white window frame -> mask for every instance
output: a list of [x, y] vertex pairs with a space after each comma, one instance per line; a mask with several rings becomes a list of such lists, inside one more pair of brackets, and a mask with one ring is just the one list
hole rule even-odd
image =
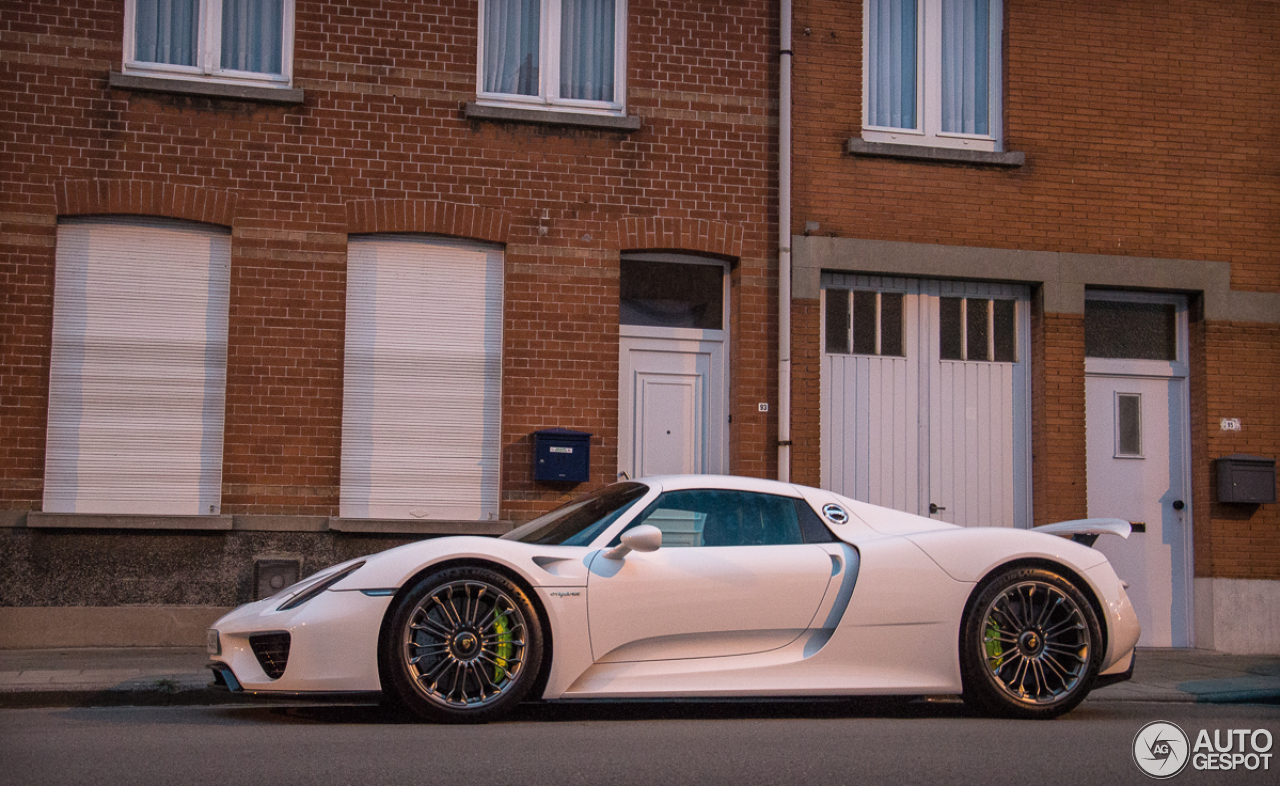
[[478, 104], [526, 109], [610, 115], [625, 115], [627, 0], [617, 0], [615, 7], [614, 78], [614, 101], [592, 101], [559, 97], [560, 72], [561, 0], [542, 0], [540, 4], [539, 65], [539, 95], [531, 96], [516, 94], [488, 92], [484, 90], [485, 41], [484, 21], [486, 16], [487, 0], [479, 0], [476, 85]]
[[989, 123], [990, 135], [976, 135], [942, 131], [942, 0], [917, 0], [916, 128], [909, 129], [874, 126], [866, 122], [870, 116], [871, 72], [871, 3], [863, 2], [863, 141], [995, 152], [1003, 151], [1002, 126], [1003, 67], [1002, 62], [1003, 18], [1003, 0], [991, 0], [989, 26]]
[[125, 0], [124, 39], [122, 73], [140, 76], [149, 76], [228, 84], [245, 84], [263, 87], [289, 88], [292, 84], [292, 69], [294, 41], [295, 0], [283, 0], [281, 75], [221, 68], [221, 40], [222, 0], [199, 0], [198, 15], [197, 66], [190, 66], [140, 61], [136, 59], [136, 44], [137, 0]]

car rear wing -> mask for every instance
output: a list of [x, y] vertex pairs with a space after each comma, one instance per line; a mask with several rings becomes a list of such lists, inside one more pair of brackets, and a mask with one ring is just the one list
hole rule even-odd
[[1127, 539], [1133, 530], [1129, 521], [1111, 518], [1092, 518], [1060, 522], [1033, 528], [1034, 531], [1062, 536], [1091, 547], [1100, 535], [1109, 534], [1116, 535]]

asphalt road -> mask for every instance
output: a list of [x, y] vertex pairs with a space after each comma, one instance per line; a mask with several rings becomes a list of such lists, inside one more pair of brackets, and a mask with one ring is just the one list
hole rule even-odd
[[[1140, 728], [1155, 720], [1173, 721], [1194, 741], [1202, 729], [1227, 741], [1231, 729], [1267, 729], [1280, 754], [1280, 706], [1089, 702], [1059, 721], [1018, 722], [972, 717], [962, 706], [863, 702], [756, 704], [628, 704], [525, 707], [510, 721], [482, 726], [433, 726], [387, 717], [371, 707], [257, 706], [33, 709], [0, 711], [0, 784], [255, 784], [263, 786], [345, 784], [532, 786], [603, 786], [611, 784], [1013, 784], [1146, 784], [1154, 782], [1136, 768], [1131, 751]], [[1168, 781], [1174, 784], [1274, 784], [1280, 762], [1268, 759], [1268, 770], [1198, 771], [1191, 765]]]

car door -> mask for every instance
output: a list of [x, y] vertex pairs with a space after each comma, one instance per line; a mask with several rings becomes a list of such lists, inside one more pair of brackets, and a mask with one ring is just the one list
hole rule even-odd
[[698, 489], [665, 492], [630, 525], [651, 524], [663, 531], [663, 547], [650, 553], [630, 552], [620, 559], [607, 557], [608, 548], [594, 554], [586, 588], [592, 654], [597, 662], [623, 662], [740, 655], [784, 647], [809, 628], [827, 590], [833, 572], [832, 557], [817, 545], [804, 543], [797, 512], [798, 499], [746, 491]]

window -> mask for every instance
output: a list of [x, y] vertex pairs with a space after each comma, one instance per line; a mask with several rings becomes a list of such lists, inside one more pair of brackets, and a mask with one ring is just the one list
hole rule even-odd
[[988, 151], [1000, 151], [1000, 120], [1001, 112], [1000, 61], [1002, 18], [1001, 0], [866, 0], [864, 7], [864, 140]]
[[149, 515], [207, 515], [220, 513], [229, 293], [230, 232], [201, 225], [155, 219], [119, 220], [83, 219], [58, 223], [48, 422], [43, 505], [44, 512]]
[[620, 324], [627, 325], [724, 330], [725, 277], [723, 264], [717, 263], [710, 264], [669, 262], [638, 256], [627, 256], [620, 260]]
[[631, 524], [628, 529], [644, 524], [656, 525], [663, 533], [662, 548], [773, 545], [804, 544], [798, 509], [804, 501], [780, 496], [729, 490], [685, 490], [668, 492], [662, 495]]
[[232, 83], [245, 83], [288, 87], [291, 78], [294, 0], [126, 0], [124, 43], [126, 73]]
[[826, 289], [825, 299], [826, 311], [825, 317], [826, 349], [827, 353], [903, 356], [903, 293], [836, 289]]
[[941, 360], [1016, 362], [1016, 302], [1011, 300], [992, 300], [976, 298], [940, 297], [939, 302], [939, 339]]
[[1167, 302], [1136, 302], [1090, 298], [1085, 301], [1085, 357], [1098, 358], [1165, 360], [1177, 360], [1177, 306]]
[[625, 62], [625, 0], [481, 0], [478, 69], [478, 98], [484, 102], [528, 108], [540, 108], [621, 114], [623, 110]]
[[348, 255], [340, 505], [340, 517], [462, 521], [497, 520], [501, 445], [503, 254], [500, 248], [478, 243], [412, 235], [369, 235], [349, 240]]

